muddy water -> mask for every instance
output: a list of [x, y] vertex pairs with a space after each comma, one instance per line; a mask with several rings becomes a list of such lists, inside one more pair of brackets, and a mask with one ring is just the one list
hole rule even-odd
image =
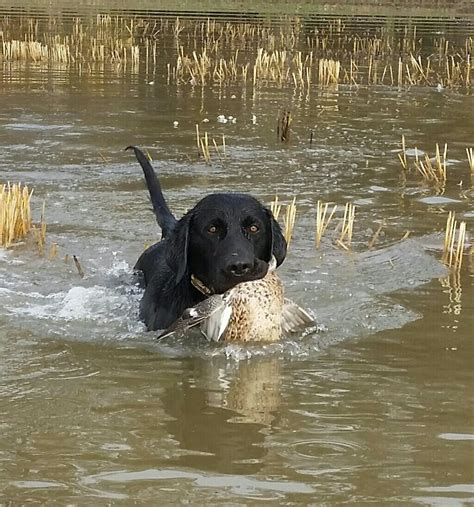
[[[473, 196], [465, 149], [474, 139], [471, 96], [435, 89], [347, 88], [296, 94], [291, 90], [211, 89], [168, 86], [160, 78], [101, 71], [80, 76], [66, 72], [4, 65], [0, 91], [0, 180], [24, 181], [33, 187], [36, 218], [45, 198], [49, 237], [45, 256], [39, 257], [29, 245], [0, 252], [0, 503], [119, 504], [221, 503], [241, 505], [262, 501], [312, 504], [375, 503], [411, 505], [462, 505], [474, 503], [472, 429], [473, 289], [472, 259], [466, 256], [459, 281], [450, 279], [440, 260], [446, 214], [453, 209], [472, 232]], [[297, 336], [273, 346], [209, 346], [197, 337], [156, 343], [136, 319], [140, 291], [133, 285], [132, 266], [146, 244], [158, 237], [139, 166], [124, 147], [132, 143], [150, 150], [172, 208], [179, 215], [209, 191], [245, 191], [268, 203], [277, 192], [285, 202], [297, 195], [298, 213], [293, 243], [281, 273], [289, 296], [315, 313], [324, 331], [308, 336]], [[423, 185], [414, 173], [403, 179], [397, 157], [402, 133], [408, 145], [433, 153], [435, 143], [448, 143], [448, 183], [442, 195]], [[316, 200], [320, 199], [339, 204], [338, 218], [346, 201], [357, 205], [352, 252], [336, 248], [329, 233], [318, 250], [313, 249]], [[226, 137], [226, 157], [221, 161], [213, 151], [211, 167], [196, 158], [195, 123], [219, 142]], [[284, 146], [275, 138], [276, 115], [288, 106], [294, 118], [290, 142]], [[381, 222], [385, 223], [374, 249], [366, 246]], [[77, 254], [86, 275], [81, 280], [70, 257]], [[48, 260], [49, 244], [58, 244], [58, 256]], [[220, 114], [236, 117], [236, 122], [218, 123]]]

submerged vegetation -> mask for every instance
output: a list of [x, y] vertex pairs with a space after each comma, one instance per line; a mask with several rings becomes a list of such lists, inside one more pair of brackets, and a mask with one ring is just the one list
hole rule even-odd
[[137, 73], [142, 67], [150, 77], [158, 73], [167, 75], [169, 83], [199, 85], [203, 86], [236, 84], [258, 86], [285, 86], [308, 90], [313, 86], [361, 85], [420, 86], [471, 88], [471, 81], [473, 38], [467, 37], [463, 40], [450, 40], [441, 35], [428, 42], [418, 35], [416, 26], [408, 25], [402, 30], [387, 25], [360, 34], [346, 27], [342, 20], [325, 21], [315, 25], [308, 26], [300, 18], [286, 18], [281, 22], [260, 21], [243, 23], [230, 23], [226, 21], [112, 16], [103, 14], [88, 22], [76, 16], [71, 23], [62, 23], [59, 18], [49, 18], [47, 30], [42, 29], [38, 19], [27, 17], [16, 19], [5, 16], [0, 22], [1, 39], [0, 60], [11, 62], [30, 62], [35, 64], [68, 66], [86, 72], [96, 65], [113, 65], [117, 71]]

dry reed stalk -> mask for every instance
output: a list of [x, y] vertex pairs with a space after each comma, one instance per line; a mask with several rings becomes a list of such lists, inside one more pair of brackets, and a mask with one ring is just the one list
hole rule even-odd
[[471, 68], [471, 55], [469, 51], [467, 51], [466, 66], [466, 71], [465, 84], [468, 89], [471, 85], [471, 80], [470, 76]]
[[446, 180], [447, 173], [446, 171], [447, 149], [447, 143], [444, 147], [443, 156], [440, 152], [439, 145], [436, 144], [435, 166], [427, 153], [425, 153], [424, 162], [419, 159], [417, 154], [415, 165], [425, 181], [439, 186], [444, 187]]
[[369, 242], [368, 244], [368, 248], [369, 250], [373, 248], [373, 247], [377, 241], [380, 234], [384, 225], [385, 225], [385, 221], [382, 221], [379, 225], [373, 236]]
[[205, 162], [209, 164], [211, 163], [211, 159], [209, 147], [209, 141], [208, 134], [209, 133], [205, 132], [204, 137], [200, 138], [200, 147], [201, 153], [204, 158]]
[[445, 230], [445, 237], [444, 242], [442, 259], [444, 263], [447, 263], [449, 257], [449, 253], [451, 252], [454, 239], [455, 231], [456, 227], [455, 214], [452, 210], [449, 213]]
[[198, 152], [198, 156], [200, 156], [201, 150], [200, 135], [199, 128], [199, 124], [196, 124], [196, 141]]
[[52, 243], [48, 256], [48, 259], [51, 260], [55, 259], [57, 256], [58, 250], [57, 245], [56, 243]]
[[352, 240], [354, 219], [355, 217], [355, 212], [356, 206], [350, 203], [346, 203], [345, 208], [340, 237], [336, 242], [342, 247], [347, 250], [350, 248]]
[[181, 33], [184, 29], [184, 26], [181, 25], [179, 17], [177, 17], [174, 24], [173, 31], [175, 38], [179, 38], [179, 37]]
[[282, 204], [279, 202], [279, 198], [277, 194], [275, 194], [275, 198], [274, 199], [270, 204], [270, 209], [276, 221], [277, 219], [277, 222], [281, 211]]
[[42, 255], [44, 254], [44, 250], [46, 239], [47, 225], [45, 219], [45, 201], [43, 201], [42, 211], [39, 226], [33, 226], [33, 232], [38, 249], [39, 254]]
[[472, 148], [466, 148], [466, 152], [471, 172], [474, 173], [474, 149]]
[[81, 265], [76, 255], [73, 255], [73, 260], [79, 275], [82, 278], [84, 278], [85, 274]]
[[216, 140], [213, 137], [212, 141], [219, 159], [222, 163], [224, 160], [224, 159], [221, 155], [221, 153], [217, 144]]
[[328, 203], [324, 203], [318, 200], [316, 210], [316, 226], [315, 245], [317, 249], [319, 249], [322, 238], [330, 222], [334, 215], [338, 205], [334, 205], [334, 206], [328, 218], [326, 219], [327, 212], [329, 204]]
[[[211, 81], [224, 85], [240, 77], [244, 83], [251, 77], [248, 71], [253, 63], [237, 64], [237, 55], [240, 50], [246, 50], [253, 45], [259, 47], [253, 67], [254, 86], [275, 83], [280, 86], [293, 82], [294, 87], [309, 88], [315, 73], [319, 73], [320, 83], [328, 85], [343, 82], [357, 85], [357, 80], [362, 81], [361, 72], [365, 72], [368, 84], [385, 83], [388, 73], [392, 84], [435, 86], [439, 83], [446, 87], [471, 87], [472, 37], [467, 37], [461, 43], [448, 41], [443, 36], [435, 39], [436, 52], [422, 60], [422, 38], [415, 38], [415, 30], [411, 28], [398, 44], [390, 30], [382, 29], [380, 34], [363, 36], [353, 33], [342, 24], [340, 29], [331, 20], [327, 28], [314, 30], [306, 36], [306, 52], [295, 50], [303, 43], [301, 21], [296, 18], [286, 20], [283, 26], [270, 27], [265, 24], [233, 23], [216, 21], [176, 20], [160, 19], [152, 23], [148, 18], [111, 16], [98, 16], [95, 23], [84, 25], [78, 17], [73, 21], [69, 33], [63, 34], [64, 25], [51, 16], [47, 34], [39, 41], [39, 22], [33, 18], [16, 28], [10, 18], [3, 19], [0, 59], [7, 60], [31, 61], [43, 64], [88, 65], [95, 62], [115, 64], [118, 72], [137, 72], [141, 46], [145, 48], [143, 58], [147, 70], [150, 63], [155, 71], [157, 64], [157, 50], [173, 36], [178, 55], [174, 70], [168, 63], [168, 81], [207, 84]], [[398, 59], [398, 80], [392, 65], [394, 54]], [[350, 58], [347, 69], [338, 66], [339, 62]], [[184, 46], [191, 56], [184, 54]], [[11, 40], [11, 34], [15, 34], [16, 40]], [[313, 57], [318, 54], [318, 63]]]
[[133, 46], [130, 48], [131, 54], [131, 59], [133, 68], [134, 67], [138, 67], [140, 58], [140, 50], [139, 46]]
[[462, 263], [466, 233], [466, 222], [461, 222], [459, 226], [457, 241], [457, 245], [456, 250], [454, 254], [454, 268], [456, 271], [460, 271]]
[[402, 152], [398, 154], [398, 157], [402, 166], [402, 167], [405, 171], [408, 170], [408, 165], [406, 153], [405, 137], [403, 134], [401, 138], [402, 146]]
[[282, 142], [288, 142], [290, 137], [290, 128], [292, 121], [292, 117], [290, 111], [282, 111], [278, 117], [277, 128], [277, 133], [278, 139]]
[[390, 76], [391, 81], [390, 82], [390, 86], [393, 86], [394, 84], [394, 77], [392, 64], [389, 64]]
[[[446, 227], [445, 235], [442, 258], [442, 261], [451, 268], [457, 271], [461, 270], [466, 234], [466, 222], [461, 222], [458, 229], [454, 211], [450, 212], [448, 216]], [[457, 240], [456, 237], [456, 229], [457, 231]]]
[[294, 227], [295, 223], [297, 206], [296, 208], [296, 197], [294, 197], [291, 203], [286, 206], [286, 211], [284, 219], [284, 236], [287, 243], [287, 247], [289, 248], [291, 241]]
[[334, 85], [338, 84], [341, 67], [340, 61], [335, 61], [335, 60], [323, 58], [319, 60], [318, 75], [320, 84], [325, 86]]
[[417, 148], [416, 145], [414, 149], [415, 155], [415, 166], [418, 166], [419, 162], [420, 162], [419, 157], [419, 153]]
[[410, 55], [410, 62], [412, 66], [412, 75], [414, 75], [414, 79], [416, 84], [420, 84], [428, 81], [427, 76], [423, 68], [422, 60], [420, 55], [418, 55], [418, 58], [415, 58], [411, 52]]
[[104, 163], [107, 163], [108, 161], [106, 157], [101, 153], [103, 152], [99, 152], [99, 155], [101, 159]]
[[6, 183], [0, 189], [0, 246], [7, 248], [13, 243], [22, 239], [27, 235], [31, 228], [31, 209], [30, 202], [33, 191], [30, 192], [27, 186], [22, 187], [21, 183], [15, 184]]
[[452, 229], [450, 235], [450, 239], [448, 247], [447, 256], [447, 262], [448, 266], [452, 266], [453, 264], [454, 254], [454, 250], [455, 238], [457, 226], [457, 221], [454, 221], [452, 225], [451, 224]]

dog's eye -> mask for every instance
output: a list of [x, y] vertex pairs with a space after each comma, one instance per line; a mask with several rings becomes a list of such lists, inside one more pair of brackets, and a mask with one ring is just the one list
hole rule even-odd
[[218, 231], [218, 229], [216, 225], [210, 225], [207, 230], [208, 233], [213, 234], [217, 233]]
[[258, 225], [254, 224], [253, 224], [249, 226], [248, 229], [249, 232], [254, 234], [258, 232], [259, 232], [260, 229]]

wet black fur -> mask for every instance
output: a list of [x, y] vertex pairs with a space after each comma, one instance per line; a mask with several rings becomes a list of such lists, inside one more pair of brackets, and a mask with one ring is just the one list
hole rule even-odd
[[196, 304], [206, 297], [191, 284], [191, 273], [215, 293], [222, 293], [241, 282], [259, 279], [265, 276], [271, 256], [275, 256], [278, 265], [282, 263], [286, 255], [286, 243], [278, 223], [267, 208], [254, 198], [245, 194], [232, 193], [210, 194], [201, 200], [179, 220], [173, 216], [164, 199], [159, 181], [149, 161], [138, 148], [131, 146], [143, 170], [157, 221], [162, 230], [162, 240], [145, 250], [136, 263], [135, 269], [141, 273], [145, 289], [140, 308], [140, 316], [150, 330], [164, 329], [176, 320], [185, 309]]

